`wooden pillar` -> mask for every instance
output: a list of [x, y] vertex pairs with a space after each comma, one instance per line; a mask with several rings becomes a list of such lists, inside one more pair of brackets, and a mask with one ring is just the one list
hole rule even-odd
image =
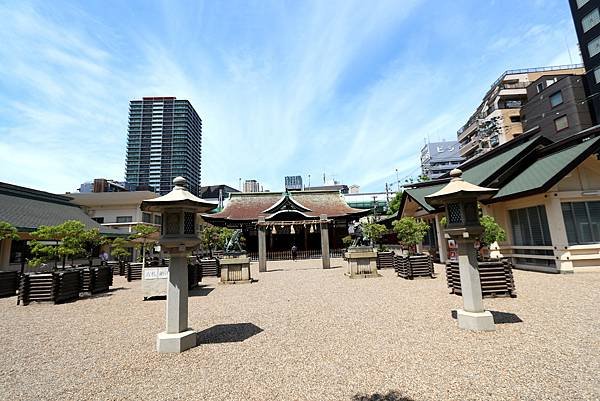
[[574, 273], [573, 263], [571, 259], [571, 254], [568, 248], [569, 246], [560, 199], [558, 193], [554, 192], [548, 192], [545, 201], [545, 206], [550, 235], [556, 261], [556, 268], [559, 273]]
[[320, 224], [322, 259], [323, 269], [330, 269], [329, 241], [329, 232], [328, 228], [327, 215], [323, 214], [320, 217]]
[[267, 266], [266, 243], [266, 225], [260, 223], [265, 223], [265, 216], [259, 216], [258, 221], [259, 222], [258, 227], [258, 242], [259, 264], [259, 272], [267, 272]]
[[441, 263], [445, 263], [447, 260], [448, 246], [448, 242], [446, 238], [445, 239], [444, 226], [443, 228], [440, 221], [442, 214], [436, 214], [435, 217], [436, 232], [437, 236], [438, 248]]
[[10, 253], [11, 249], [12, 239], [3, 239], [5, 240], [0, 240], [0, 268], [8, 267], [10, 262]]

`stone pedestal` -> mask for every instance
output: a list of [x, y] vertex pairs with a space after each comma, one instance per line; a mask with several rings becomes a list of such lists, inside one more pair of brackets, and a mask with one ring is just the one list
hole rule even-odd
[[460, 329], [470, 330], [475, 331], [495, 331], [495, 326], [492, 314], [488, 311], [478, 312], [469, 312], [462, 309], [457, 310], [457, 315], [458, 325]]
[[220, 258], [221, 274], [221, 284], [230, 284], [251, 283], [250, 266], [250, 258], [244, 255], [228, 257]]
[[361, 278], [378, 277], [380, 276], [377, 271], [377, 254], [372, 247], [350, 247], [345, 254], [345, 257], [348, 262], [348, 272], [345, 274], [351, 278]]
[[180, 353], [197, 345], [197, 333], [193, 330], [187, 330], [182, 332], [171, 334], [164, 332], [159, 333], [157, 336], [157, 351], [160, 353]]

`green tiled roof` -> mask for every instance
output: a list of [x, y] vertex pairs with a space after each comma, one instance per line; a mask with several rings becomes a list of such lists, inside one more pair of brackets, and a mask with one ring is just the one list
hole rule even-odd
[[426, 210], [429, 212], [435, 211], [435, 208], [427, 203], [424, 198], [429, 195], [433, 194], [442, 188], [447, 184], [445, 183], [440, 184], [422, 187], [412, 188], [406, 190], [407, 195], [414, 199], [418, 203]]
[[543, 187], [566, 166], [591, 147], [600, 144], [600, 137], [597, 137], [539, 159], [529, 166], [516, 177], [502, 187], [493, 199], [497, 199], [541, 188]]
[[473, 184], [479, 185], [496, 173], [498, 169], [509, 163], [531, 144], [531, 139], [507, 151], [493, 157], [464, 171], [462, 176], [464, 180]]
[[33, 190], [4, 183], [0, 183], [0, 221], [7, 221], [21, 231], [32, 231], [43, 225], [51, 226], [60, 224], [68, 220], [77, 220], [83, 222], [87, 229], [98, 228], [103, 234], [123, 234], [118, 230], [102, 226], [92, 219], [78, 206], [70, 202], [68, 197]]

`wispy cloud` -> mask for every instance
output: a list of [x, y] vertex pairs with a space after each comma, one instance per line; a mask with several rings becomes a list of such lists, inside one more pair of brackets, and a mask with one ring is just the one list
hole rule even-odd
[[467, 2], [430, 8], [418, 0], [365, 2], [355, 1], [262, 2], [251, 5], [191, 2], [121, 2], [82, 5], [59, 1], [51, 3], [21, 2], [0, 5], [0, 114], [0, 180], [58, 192], [75, 189], [81, 182], [96, 177], [123, 178], [129, 99], [163, 95], [189, 99], [203, 119], [203, 184], [227, 183], [235, 186], [238, 179], [256, 178], [274, 191], [282, 187], [284, 174], [312, 175], [314, 184], [323, 173], [371, 189], [382, 190], [385, 182], [395, 181], [395, 169], [406, 175], [418, 167], [418, 154], [425, 137], [451, 139], [483, 95], [483, 89], [504, 69], [544, 64], [564, 60], [564, 51], [548, 45], [560, 35], [572, 47], [574, 34], [568, 24], [568, 10], [564, 4], [559, 31], [552, 25], [556, 16], [538, 11], [527, 24], [507, 21], [498, 29], [496, 8], [505, 8], [505, 4], [490, 5], [487, 14]]

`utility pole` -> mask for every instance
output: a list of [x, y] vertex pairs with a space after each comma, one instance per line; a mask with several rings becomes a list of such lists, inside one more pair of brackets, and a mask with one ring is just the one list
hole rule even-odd
[[388, 183], [385, 184], [386, 197], [386, 201], [389, 206], [389, 190]]
[[397, 191], [400, 192], [400, 184], [398, 170], [397, 168], [395, 169], [397, 181]]
[[376, 200], [377, 196], [375, 194], [373, 197], [373, 222], [376, 223], [376, 207], [377, 205]]
[[308, 174], [308, 186], [309, 190], [311, 186], [310, 182], [311, 176], [312, 175]]

